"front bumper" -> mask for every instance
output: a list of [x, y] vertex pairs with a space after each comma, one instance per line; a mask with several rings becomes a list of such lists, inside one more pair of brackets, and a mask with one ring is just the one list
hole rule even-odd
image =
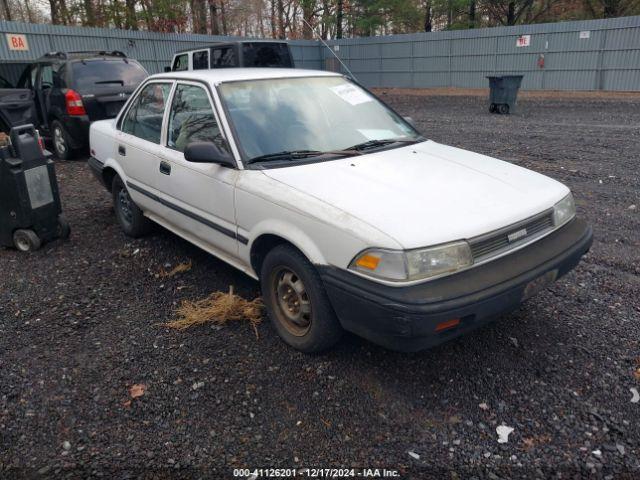
[[[592, 245], [592, 229], [585, 221], [576, 218], [553, 233], [522, 249], [482, 265], [451, 275], [416, 285], [404, 287], [394, 287], [380, 284], [334, 267], [318, 267], [328, 295], [341, 324], [344, 328], [373, 342], [394, 350], [405, 351], [416, 351], [429, 348], [482, 326], [498, 316], [515, 309], [522, 303], [524, 291], [529, 283], [552, 271], [557, 271], [556, 279], [572, 270]], [[437, 333], [436, 326], [442, 322], [460, 318], [460, 323], [454, 328]]]

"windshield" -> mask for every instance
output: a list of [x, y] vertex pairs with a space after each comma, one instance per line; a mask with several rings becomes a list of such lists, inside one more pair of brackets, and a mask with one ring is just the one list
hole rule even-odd
[[75, 89], [81, 92], [93, 92], [100, 89], [114, 89], [114, 87], [126, 91], [132, 91], [146, 78], [147, 74], [143, 67], [136, 62], [129, 60], [125, 61], [121, 59], [115, 60], [100, 60], [94, 60], [78, 61], [73, 63], [73, 76]]
[[218, 88], [236, 132], [242, 150], [247, 161], [276, 153], [295, 151], [328, 152], [342, 150], [369, 142], [375, 147], [379, 142], [372, 141], [391, 139], [405, 141], [420, 140], [420, 136], [408, 123], [363, 89], [342, 77], [308, 77], [242, 81], [221, 84]]

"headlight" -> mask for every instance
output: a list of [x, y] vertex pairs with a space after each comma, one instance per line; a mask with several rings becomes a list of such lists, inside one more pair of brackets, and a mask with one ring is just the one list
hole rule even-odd
[[471, 251], [467, 242], [461, 241], [433, 247], [404, 251], [373, 249], [366, 250], [354, 258], [349, 268], [367, 275], [390, 281], [412, 281], [452, 272], [471, 265], [473, 261]]
[[576, 212], [575, 205], [573, 197], [571, 193], [570, 193], [554, 205], [554, 210], [553, 214], [554, 226], [558, 227], [566, 223], [574, 217]]

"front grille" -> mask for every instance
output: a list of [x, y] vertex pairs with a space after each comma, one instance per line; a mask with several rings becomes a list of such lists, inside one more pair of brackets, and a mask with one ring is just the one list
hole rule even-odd
[[498, 254], [529, 241], [533, 238], [553, 229], [553, 210], [551, 209], [533, 217], [493, 232], [473, 238], [469, 241], [474, 262], [476, 262]]

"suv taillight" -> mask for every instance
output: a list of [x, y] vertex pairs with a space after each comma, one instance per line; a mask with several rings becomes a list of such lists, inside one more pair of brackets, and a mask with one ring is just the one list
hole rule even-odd
[[68, 89], [65, 94], [66, 108], [68, 115], [85, 115], [86, 113], [81, 96], [74, 90]]

